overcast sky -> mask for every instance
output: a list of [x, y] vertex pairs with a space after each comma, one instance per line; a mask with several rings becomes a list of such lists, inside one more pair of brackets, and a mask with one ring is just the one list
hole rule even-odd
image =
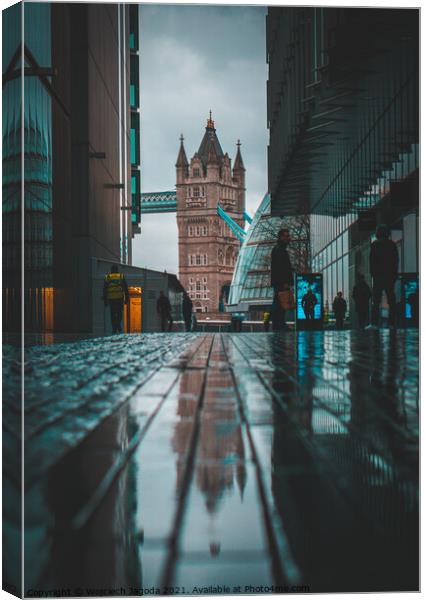
[[[239, 6], [140, 5], [140, 76], [141, 98], [141, 170], [142, 192], [174, 190], [176, 181], [175, 166], [182, 132], [188, 161], [197, 150], [204, 134], [210, 108], [222, 149], [234, 160], [237, 140], [241, 140], [241, 151], [246, 170], [246, 205], [249, 213], [253, 214], [267, 189], [267, 154], [266, 87], [267, 71], [265, 41], [265, 7]], [[141, 233], [133, 238], [133, 265], [178, 273], [178, 264], [176, 215], [171, 213], [142, 216]]]

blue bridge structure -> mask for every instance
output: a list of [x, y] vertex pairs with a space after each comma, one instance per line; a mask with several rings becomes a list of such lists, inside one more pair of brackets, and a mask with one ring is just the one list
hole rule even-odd
[[[165, 213], [176, 212], [177, 208], [177, 204], [176, 191], [163, 191], [161, 192], [149, 192], [141, 194], [141, 213], [149, 214], [158, 213]], [[229, 227], [240, 241], [243, 242], [245, 238], [246, 232], [242, 227], [235, 222], [218, 203], [217, 208], [217, 213]], [[244, 218], [246, 222], [251, 223], [252, 219], [247, 212], [244, 212]]]

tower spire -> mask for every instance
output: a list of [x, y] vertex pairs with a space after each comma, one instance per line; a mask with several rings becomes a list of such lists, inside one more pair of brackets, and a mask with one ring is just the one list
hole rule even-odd
[[180, 139], [180, 147], [178, 155], [176, 165], [174, 166], [179, 167], [183, 167], [187, 168], [189, 163], [188, 162], [185, 151], [183, 142], [184, 140], [183, 134], [181, 134]]
[[209, 114], [209, 119], [207, 121], [207, 129], [215, 129], [214, 122], [212, 119], [212, 112], [210, 109]]
[[237, 151], [236, 156], [234, 161], [234, 165], [233, 169], [234, 171], [239, 170], [245, 171], [245, 169], [242, 158], [240, 150], [241, 144], [240, 139], [238, 139], [237, 144]]

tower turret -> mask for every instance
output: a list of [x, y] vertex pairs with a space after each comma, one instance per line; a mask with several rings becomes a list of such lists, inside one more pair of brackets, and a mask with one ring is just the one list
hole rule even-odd
[[189, 165], [183, 143], [184, 139], [183, 135], [181, 133], [180, 142], [181, 142], [176, 164], [177, 184], [182, 184], [188, 176], [188, 167]]
[[237, 153], [234, 162], [233, 173], [233, 177], [237, 180], [244, 185], [245, 181], [245, 169], [240, 150], [241, 143], [239, 139], [237, 142]]
[[245, 169], [241, 154], [240, 148], [241, 144], [240, 139], [237, 142], [237, 151], [234, 163], [232, 174], [232, 178], [234, 183], [238, 186], [238, 190], [236, 198], [237, 202], [237, 209], [241, 211], [245, 211]]

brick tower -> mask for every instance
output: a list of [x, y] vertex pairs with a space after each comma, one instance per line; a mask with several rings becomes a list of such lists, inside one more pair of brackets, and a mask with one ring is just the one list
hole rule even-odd
[[194, 310], [211, 318], [220, 317], [222, 303], [226, 299], [240, 245], [239, 241], [222, 219], [217, 214], [217, 203], [242, 227], [244, 226], [245, 194], [245, 170], [240, 151], [239, 140], [233, 168], [228, 153], [223, 153], [210, 112], [204, 136], [198, 150], [188, 164], [182, 137], [176, 167], [177, 216], [179, 243], [179, 278], [193, 301]]

